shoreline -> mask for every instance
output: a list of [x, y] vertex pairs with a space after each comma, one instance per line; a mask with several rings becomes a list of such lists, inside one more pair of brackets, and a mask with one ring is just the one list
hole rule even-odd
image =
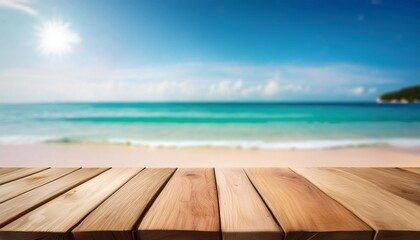
[[307, 139], [298, 139], [286, 140], [284, 139], [276, 141], [264, 140], [237, 139], [229, 140], [178, 140], [174, 139], [170, 140], [140, 140], [133, 138], [119, 138], [89, 139], [66, 137], [57, 137], [37, 136], [13, 135], [11, 136], [0, 136], [0, 145], [46, 144], [92, 144], [129, 146], [145, 148], [174, 149], [182, 148], [191, 149], [228, 149], [271, 150], [306, 150], [356, 148], [395, 148], [407, 150], [414, 149], [420, 149], [420, 138], [405, 138], [401, 137], [389, 138], [363, 138], [355, 139], [349, 138], [333, 139], [335, 138]]
[[0, 144], [0, 167], [122, 167], [145, 167], [154, 168], [171, 167], [196, 168], [207, 167], [228, 168], [251, 167], [420, 167], [420, 148], [409, 149], [385, 147], [363, 147], [332, 149], [302, 150], [236, 149], [212, 148], [148, 148], [126, 145], [84, 144], [69, 144], [49, 143], [47, 144], [28, 144], [10, 145]]

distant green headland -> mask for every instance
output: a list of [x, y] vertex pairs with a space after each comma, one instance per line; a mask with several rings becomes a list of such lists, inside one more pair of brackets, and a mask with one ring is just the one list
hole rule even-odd
[[377, 99], [377, 102], [382, 103], [382, 102], [401, 103], [420, 103], [420, 85], [416, 85], [418, 86], [415, 86], [404, 88], [400, 90], [386, 93], [381, 96]]

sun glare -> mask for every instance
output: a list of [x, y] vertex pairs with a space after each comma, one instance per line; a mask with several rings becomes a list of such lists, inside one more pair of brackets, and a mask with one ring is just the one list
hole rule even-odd
[[38, 49], [44, 54], [49, 55], [57, 55], [61, 56], [70, 53], [72, 50], [72, 45], [82, 42], [78, 34], [71, 31], [70, 28], [70, 24], [57, 20], [51, 20], [45, 22], [42, 26], [37, 29], [37, 34], [39, 37]]

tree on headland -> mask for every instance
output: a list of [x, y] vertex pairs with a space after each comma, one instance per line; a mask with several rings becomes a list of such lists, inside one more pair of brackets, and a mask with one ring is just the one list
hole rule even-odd
[[400, 102], [404, 103], [413, 102], [420, 102], [420, 85], [416, 85], [418, 86], [415, 86], [404, 88], [400, 90], [387, 93], [383, 94], [378, 100], [378, 102]]

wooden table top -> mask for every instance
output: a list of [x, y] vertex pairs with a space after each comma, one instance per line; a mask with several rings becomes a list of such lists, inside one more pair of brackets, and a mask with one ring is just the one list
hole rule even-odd
[[53, 168], [0, 168], [0, 240], [61, 239], [90, 240], [108, 239], [141, 240], [199, 239], [250, 240], [306, 240], [336, 239], [343, 240], [420, 240], [420, 169], [378, 168], [272, 168], [226, 169], [198, 168], [188, 169], [150, 168], [146, 169], [88, 168], [57, 169]]

